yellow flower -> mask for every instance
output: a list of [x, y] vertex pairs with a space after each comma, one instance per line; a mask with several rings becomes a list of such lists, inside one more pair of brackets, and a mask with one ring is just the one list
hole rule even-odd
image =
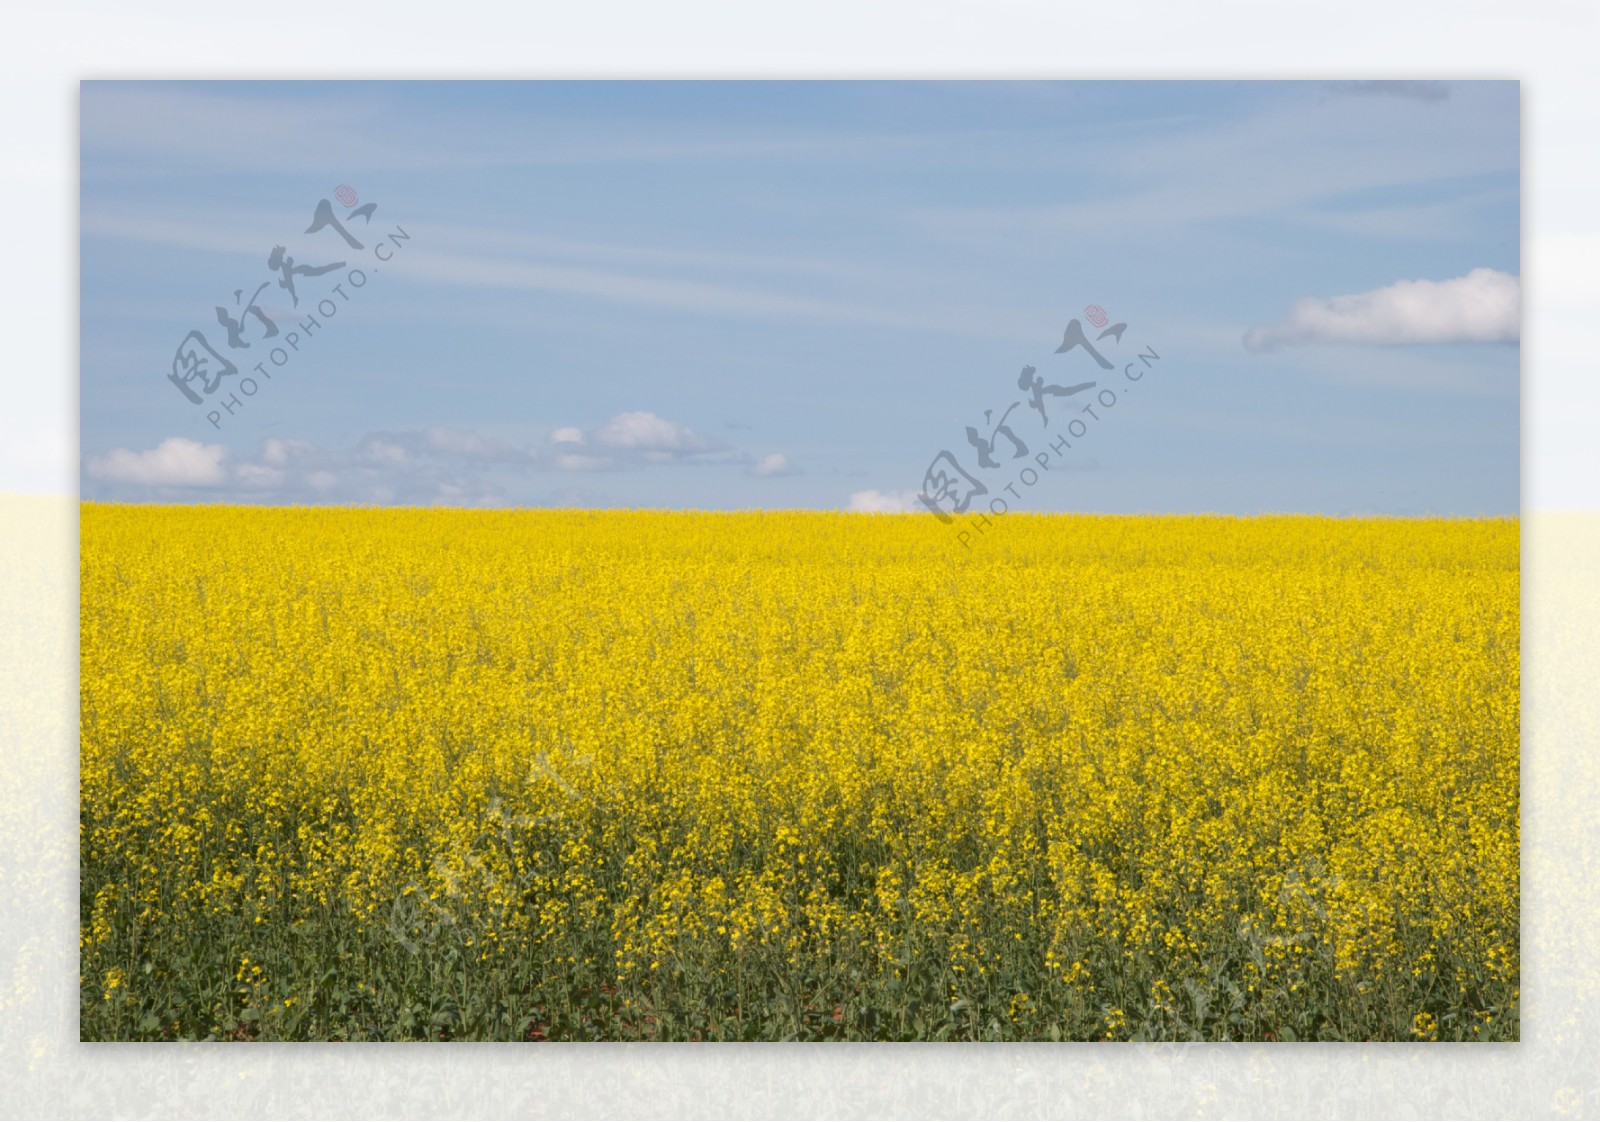
[[[1047, 1025], [1077, 1039], [1215, 1028], [1237, 1000], [1251, 1032], [1322, 1021], [1317, 1002], [1348, 999], [1343, 1028], [1370, 1038], [1515, 1037], [1519, 976], [1519, 528], [1516, 520], [1041, 516], [1012, 514], [967, 550], [938, 519], [825, 513], [81, 506], [80, 769], [84, 1031], [133, 1036], [144, 1013], [117, 964], [235, 982], [245, 994], [316, 993], [302, 1030], [368, 1036], [407, 979], [459, 971], [485, 1008], [536, 989], [660, 1013], [671, 1030], [802, 1036], [833, 1015], [816, 979], [844, 977], [881, 1032], [899, 1032], [913, 995], [959, 980], [958, 1031], [1017, 1036]], [[161, 1025], [226, 1023], [237, 1009], [160, 1009]], [[795, 1013], [752, 1013], [752, 994], [795, 993]], [[841, 1004], [833, 1032], [855, 1032], [862, 1010]], [[581, 1032], [643, 1033], [602, 1019]], [[323, 1014], [325, 992], [360, 1011]], [[485, 1020], [460, 1035], [509, 1031]]]

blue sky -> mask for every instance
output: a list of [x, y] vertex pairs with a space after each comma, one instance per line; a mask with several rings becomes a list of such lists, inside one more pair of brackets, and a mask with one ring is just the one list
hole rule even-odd
[[[1024, 364], [1054, 385], [1092, 380], [1117, 392], [1012, 508], [1033, 510], [1509, 514], [1519, 511], [1519, 89], [1515, 82], [84, 83], [81, 88], [81, 443], [84, 497], [132, 501], [908, 509], [943, 449], [994, 492], [1061, 435], [1087, 395], [1049, 399], [1049, 431], [1017, 387]], [[194, 329], [238, 369], [193, 405], [169, 378], [178, 346]], [[965, 431], [1021, 400], [1009, 420], [1030, 453], [985, 474]], [[1116, 369], [1103, 373], [1082, 351], [1056, 355], [1065, 327], [1093, 304], [1127, 330], [1101, 343]], [[279, 337], [246, 315], [234, 348], [214, 312], [267, 283], [256, 303]], [[267, 265], [276, 245], [304, 266], [345, 265], [295, 279], [298, 308]], [[322, 199], [362, 248], [309, 225]], [[1162, 356], [1131, 389], [1120, 365], [1142, 349]], [[365, 219], [334, 195], [343, 184], [376, 209]]]

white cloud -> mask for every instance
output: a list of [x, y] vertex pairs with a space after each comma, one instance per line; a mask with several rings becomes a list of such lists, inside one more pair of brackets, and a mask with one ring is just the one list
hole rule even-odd
[[409, 458], [405, 448], [391, 440], [380, 437], [369, 437], [363, 442], [362, 453], [367, 460], [392, 467], [397, 467], [406, 464]]
[[153, 450], [138, 453], [118, 447], [104, 456], [90, 459], [87, 472], [92, 478], [113, 483], [184, 487], [202, 487], [219, 485], [227, 479], [223, 463], [228, 451], [221, 445], [207, 445], [182, 437], [169, 437]]
[[232, 453], [223, 445], [203, 445], [182, 437], [170, 438], [151, 451], [135, 452], [120, 448], [85, 460], [84, 480], [99, 483], [108, 496], [135, 486], [206, 487], [224, 501], [449, 502], [456, 505], [482, 505], [506, 502], [505, 481], [540, 471], [589, 473], [659, 464], [716, 465], [765, 477], [799, 473], [784, 454], [751, 455], [708, 438], [686, 425], [643, 411], [620, 413], [595, 430], [556, 427], [547, 443], [525, 446], [465, 429], [437, 425], [416, 429], [368, 432], [352, 445], [327, 449], [307, 440], [282, 437], [265, 438], [252, 452]]
[[285, 478], [285, 473], [280, 469], [260, 464], [244, 463], [237, 466], [235, 473], [237, 480], [244, 486], [256, 488], [271, 489], [281, 486]]
[[265, 464], [275, 467], [286, 467], [294, 460], [308, 458], [317, 454], [317, 447], [309, 441], [295, 439], [269, 438], [263, 442], [261, 458]]
[[475, 432], [444, 426], [429, 426], [422, 433], [425, 448], [430, 451], [469, 460], [486, 461], [513, 461], [526, 458], [527, 454], [514, 446], [503, 441], [485, 437]]
[[555, 428], [549, 436], [550, 450], [539, 462], [563, 471], [592, 471], [637, 468], [647, 465], [707, 465], [742, 466], [746, 474], [762, 477], [800, 474], [786, 456], [776, 453], [757, 456], [739, 450], [679, 422], [645, 411], [628, 411], [614, 416], [603, 424], [587, 431], [571, 426]]
[[1369, 292], [1326, 299], [1308, 298], [1297, 303], [1284, 323], [1253, 327], [1244, 336], [1244, 346], [1253, 351], [1269, 351], [1284, 345], [1331, 343], [1384, 345], [1517, 342], [1520, 338], [1520, 278], [1488, 268], [1478, 268], [1461, 277], [1444, 281], [1406, 280]]
[[593, 433], [596, 443], [613, 448], [645, 453], [691, 453], [709, 450], [712, 446], [710, 441], [686, 426], [647, 412], [635, 411], [616, 415]]
[[747, 469], [747, 473], [753, 476], [764, 478], [799, 474], [786, 456], [780, 453], [772, 453], [760, 457], [751, 465]]
[[[369, 462], [399, 468], [422, 461], [453, 460], [484, 465], [525, 463], [537, 458], [532, 450], [470, 430], [443, 425], [432, 425], [418, 430], [387, 431], [366, 433], [359, 447], [361, 455]], [[295, 442], [302, 446], [302, 457], [317, 450], [304, 442]]]
[[870, 513], [908, 513], [927, 509], [919, 500], [916, 491], [896, 491], [886, 492], [872, 489], [852, 493], [850, 497], [847, 509], [853, 512]]

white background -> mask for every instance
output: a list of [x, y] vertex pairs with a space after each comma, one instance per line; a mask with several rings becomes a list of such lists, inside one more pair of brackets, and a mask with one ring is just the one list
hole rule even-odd
[[[1596, 4], [1564, 0], [1317, 3], [1040, 3], [864, 2], [499, 4], [174, 2], [76, 3], [8, 12], [0, 45], [0, 188], [6, 204], [0, 291], [6, 342], [0, 421], [0, 1115], [53, 1117], [990, 1116], [1594, 1117], [1600, 1114], [1600, 1013], [1596, 732], [1600, 732], [1600, 517], [1553, 513], [1596, 510], [1600, 249], [1600, 113]], [[77, 83], [82, 78], [185, 77], [589, 77], [1245, 78], [1521, 78], [1524, 104], [1524, 1043], [1504, 1046], [940, 1046], [476, 1046], [83, 1045], [77, 1042], [76, 744], [77, 670]]]

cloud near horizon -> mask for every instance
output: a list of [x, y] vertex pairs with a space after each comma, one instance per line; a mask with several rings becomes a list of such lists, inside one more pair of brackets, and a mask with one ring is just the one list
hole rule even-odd
[[183, 437], [169, 437], [153, 449], [141, 453], [118, 447], [104, 456], [91, 458], [86, 466], [90, 478], [107, 482], [145, 486], [182, 488], [215, 486], [227, 482], [228, 474], [223, 464], [228, 451], [222, 444], [208, 445]]
[[551, 466], [568, 471], [596, 471], [642, 464], [672, 464], [702, 462], [718, 462], [731, 456], [739, 462], [748, 462], [750, 457], [739, 453], [683, 424], [646, 411], [631, 411], [615, 415], [603, 424], [587, 432], [571, 426], [556, 429], [549, 438], [554, 451]]
[[848, 511], [860, 513], [912, 513], [926, 510], [925, 505], [921, 504], [916, 491], [881, 491], [874, 488], [850, 494], [847, 506]]
[[119, 447], [84, 460], [84, 478], [107, 487], [111, 494], [186, 501], [192, 492], [205, 492], [211, 501], [444, 502], [460, 505], [500, 505], [508, 499], [503, 479], [541, 472], [571, 473], [650, 468], [657, 465], [698, 464], [740, 467], [747, 476], [763, 479], [801, 474], [784, 453], [751, 454], [707, 437], [686, 425], [643, 411], [620, 413], [590, 431], [571, 426], [553, 429], [547, 442], [525, 446], [464, 429], [435, 425], [416, 430], [368, 432], [347, 449], [329, 449], [304, 439], [268, 437], [252, 451], [236, 453], [228, 447], [173, 435], [147, 451]]
[[1301, 346], [1321, 343], [1390, 346], [1461, 343], [1515, 343], [1520, 341], [1520, 278], [1492, 269], [1479, 267], [1461, 277], [1443, 281], [1405, 280], [1364, 293], [1326, 298], [1307, 298], [1296, 303], [1285, 322], [1252, 327], [1243, 338], [1245, 348], [1257, 352], [1273, 351], [1282, 346]]

